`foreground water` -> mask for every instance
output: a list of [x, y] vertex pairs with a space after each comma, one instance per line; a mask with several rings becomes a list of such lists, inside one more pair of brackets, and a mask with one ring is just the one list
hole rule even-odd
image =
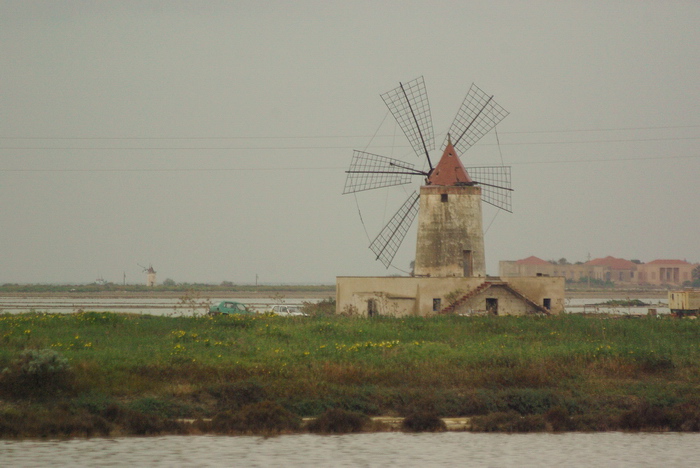
[[655, 433], [482, 434], [449, 432], [433, 434], [380, 433], [336, 436], [292, 435], [275, 437], [179, 436], [140, 438], [79, 439], [59, 441], [0, 441], [0, 465], [18, 467], [40, 466], [105, 467], [143, 466], [152, 467], [194, 466], [211, 467], [235, 466], [256, 467], [282, 466], [287, 467], [365, 467], [398, 466], [404, 467], [457, 466], [537, 467], [546, 466], [577, 467], [605, 466], [626, 467], [681, 467], [700, 466], [700, 434]]

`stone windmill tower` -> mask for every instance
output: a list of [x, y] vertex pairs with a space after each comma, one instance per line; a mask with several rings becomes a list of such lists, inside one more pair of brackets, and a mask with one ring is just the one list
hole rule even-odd
[[139, 265], [143, 270], [144, 274], [145, 272], [147, 276], [146, 282], [146, 286], [151, 287], [155, 286], [156, 284], [156, 272], [154, 268], [149, 263], [149, 267], [147, 268], [141, 265]]
[[413, 192], [370, 245], [377, 258], [388, 268], [414, 219], [418, 214], [418, 228], [414, 275], [424, 277], [486, 277], [481, 200], [511, 213], [510, 167], [496, 166], [464, 168], [458, 152], [464, 153], [509, 114], [489, 96], [473, 84], [461, 105], [447, 135], [438, 164], [434, 167], [429, 153], [434, 149], [434, 136], [425, 83], [422, 77], [397, 87], [381, 96], [407, 137], [419, 158], [425, 158], [427, 170], [416, 169], [413, 164], [391, 158], [355, 150], [343, 193], [350, 193], [410, 183], [413, 176], [422, 176], [426, 182], [417, 192]]

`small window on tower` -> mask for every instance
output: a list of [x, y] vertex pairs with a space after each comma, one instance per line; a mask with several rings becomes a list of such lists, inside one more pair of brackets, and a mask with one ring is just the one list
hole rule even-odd
[[441, 202], [447, 202], [448, 200], [448, 194], [444, 193], [442, 194], [441, 195]]

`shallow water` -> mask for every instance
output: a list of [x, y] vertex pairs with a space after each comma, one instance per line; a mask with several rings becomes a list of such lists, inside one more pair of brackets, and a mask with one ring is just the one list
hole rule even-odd
[[662, 299], [640, 298], [639, 300], [648, 305], [640, 307], [612, 307], [603, 305], [612, 299], [608, 298], [575, 298], [566, 300], [565, 309], [567, 313], [609, 314], [616, 315], [647, 315], [650, 309], [654, 309], [658, 315], [670, 314], [667, 299]]
[[177, 436], [138, 438], [79, 439], [62, 441], [0, 441], [0, 464], [4, 466], [24, 467], [35, 466], [113, 467], [136, 466], [203, 466], [207, 467], [232, 466], [259, 467], [281, 466], [290, 467], [369, 467], [400, 466], [404, 467], [459, 466], [537, 467], [546, 466], [579, 467], [605, 466], [626, 467], [679, 467], [700, 466], [700, 434], [658, 433], [631, 433], [502, 434], [461, 433], [450, 432], [434, 434], [381, 433], [337, 436], [293, 435], [275, 437]]
[[[104, 298], [47, 296], [6, 297], [0, 296], [0, 313], [24, 313], [32, 311], [52, 313], [72, 313], [83, 310], [137, 313], [155, 315], [190, 315], [207, 313], [208, 309], [203, 303], [208, 300], [214, 305], [224, 300], [234, 300], [250, 306], [254, 309], [261, 312], [269, 309], [276, 304], [300, 305], [304, 302], [319, 302], [321, 298], [282, 299], [278, 298], [250, 298], [238, 299], [234, 297], [217, 297], [196, 299], [202, 306], [194, 308], [183, 304], [181, 300], [176, 298]], [[640, 299], [649, 306], [637, 307], [613, 307], [599, 306], [611, 298], [585, 298], [567, 299], [565, 309], [567, 313], [603, 313], [619, 315], [646, 315], [649, 309], [655, 309], [659, 315], [670, 313], [666, 299]]]
[[66, 297], [58, 296], [52, 297], [40, 296], [10, 297], [12, 296], [0, 297], [0, 313], [24, 313], [28, 312], [63, 313], [74, 313], [81, 310], [88, 311], [102, 311], [156, 315], [186, 315], [203, 314], [208, 312], [208, 303], [215, 304], [225, 300], [234, 300], [250, 306], [255, 310], [261, 312], [269, 309], [274, 305], [282, 303], [299, 306], [304, 302], [319, 302], [320, 298], [306, 298], [289, 300], [274, 298], [257, 298], [237, 299], [233, 297], [221, 298], [217, 297], [209, 298], [205, 297], [194, 299], [198, 306], [193, 307], [176, 298], [114, 298]]

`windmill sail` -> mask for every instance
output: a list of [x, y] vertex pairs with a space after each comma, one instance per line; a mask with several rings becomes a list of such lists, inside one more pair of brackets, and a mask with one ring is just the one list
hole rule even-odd
[[412, 81], [405, 83], [400, 83], [400, 86], [381, 95], [382, 98], [411, 144], [417, 156], [425, 155], [431, 168], [429, 152], [435, 149], [434, 135], [430, 108], [423, 76]]
[[443, 148], [447, 145], [447, 139], [451, 137], [453, 146], [462, 155], [474, 144], [506, 117], [509, 113], [493, 100], [493, 96], [489, 96], [476, 86], [472, 84], [468, 93], [459, 109], [449, 130]]
[[370, 245], [370, 249], [376, 254], [378, 259], [388, 268], [391, 264], [395, 255], [418, 212], [419, 204], [419, 196], [417, 192], [413, 192]]
[[407, 184], [411, 182], [411, 176], [418, 175], [425, 175], [425, 173], [414, 169], [414, 165], [403, 161], [357, 150], [355, 150], [349, 169], [345, 172], [348, 173], [343, 194], [353, 193], [368, 190], [399, 185]]
[[[430, 170], [417, 170], [414, 165], [400, 160], [355, 150], [347, 176], [343, 194], [411, 183], [411, 176], [425, 176], [427, 185], [480, 185], [482, 201], [512, 213], [510, 167], [499, 166], [466, 168], [458, 164], [465, 176], [452, 181], [446, 181], [437, 177], [446, 170], [444, 165], [441, 169], [432, 165], [429, 152], [436, 149], [431, 114], [424, 78], [420, 77], [380, 95], [406, 136], [418, 157], [425, 156]], [[448, 148], [458, 154], [463, 154], [473, 145], [507, 116], [508, 112], [474, 84], [472, 84], [455, 117], [443, 147], [445, 152], [451, 139], [452, 145]], [[388, 269], [419, 210], [419, 192], [413, 192], [372, 242], [369, 247]]]
[[469, 167], [465, 168], [474, 181], [481, 187], [482, 200], [498, 208], [512, 213], [511, 196], [512, 189], [511, 186], [511, 168], [508, 166], [485, 166], [483, 167]]

